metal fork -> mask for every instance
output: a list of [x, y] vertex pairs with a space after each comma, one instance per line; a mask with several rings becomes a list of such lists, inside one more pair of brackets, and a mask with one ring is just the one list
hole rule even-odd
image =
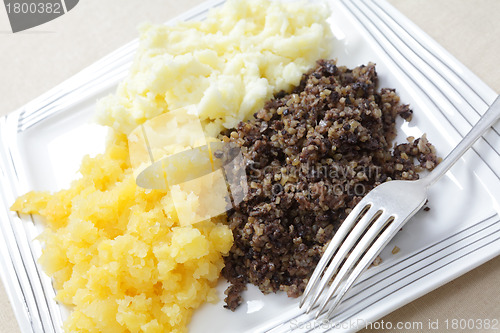
[[316, 319], [324, 312], [325, 308], [329, 308], [326, 318], [330, 318], [337, 306], [365, 269], [372, 263], [374, 259], [401, 228], [424, 204], [427, 198], [427, 189], [444, 175], [450, 168], [500, 117], [500, 95], [477, 123], [463, 139], [435, 169], [422, 179], [414, 181], [389, 181], [378, 186], [371, 191], [359, 202], [341, 225], [322, 256], [307, 285], [300, 302], [300, 308], [308, 303], [306, 314], [314, 308], [331, 279], [335, 276], [316, 314]]

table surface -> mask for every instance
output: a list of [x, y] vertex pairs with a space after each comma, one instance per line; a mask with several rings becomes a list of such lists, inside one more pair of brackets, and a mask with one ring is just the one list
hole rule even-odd
[[[0, 9], [0, 116], [12, 111], [70, 77], [79, 71], [137, 36], [137, 26], [143, 22], [161, 23], [202, 2], [202, 0], [150, 0], [146, 2], [139, 0], [122, 0], [92, 1], [79, 1], [77, 6], [65, 15], [43, 25], [15, 34], [11, 32], [5, 9]], [[500, 51], [500, 22], [497, 17], [500, 12], [500, 0], [388, 0], [392, 4], [456, 57], [496, 91], [500, 92], [500, 72], [497, 67], [498, 55]], [[500, 283], [500, 256], [472, 271], [395, 311], [381, 320], [394, 324], [420, 322], [424, 323], [456, 319], [500, 319], [500, 299], [497, 294]], [[3, 287], [0, 282], [0, 332], [20, 332]], [[396, 330], [376, 330], [372, 331], [396, 332]]]

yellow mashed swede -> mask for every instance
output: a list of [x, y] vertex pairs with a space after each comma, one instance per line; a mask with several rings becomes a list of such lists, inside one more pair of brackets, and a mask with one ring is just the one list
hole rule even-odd
[[73, 182], [69, 188], [56, 193], [30, 192], [17, 199], [11, 209], [21, 213], [42, 215], [47, 227], [40, 237], [45, 246], [39, 261], [47, 274], [52, 277], [58, 301], [73, 310], [63, 326], [66, 332], [185, 332], [193, 311], [203, 303], [217, 301], [215, 288], [223, 263], [223, 257], [231, 249], [233, 238], [223, 215], [191, 225], [180, 223], [170, 192], [137, 187], [130, 161], [127, 135], [140, 124], [163, 113], [189, 105], [195, 105], [206, 135], [214, 136], [224, 128], [231, 128], [254, 113], [275, 93], [298, 84], [302, 74], [320, 58], [328, 56], [330, 32], [325, 20], [329, 12], [322, 6], [302, 3], [281, 4], [264, 0], [229, 0], [225, 5], [210, 12], [207, 19], [201, 22], [180, 23], [174, 26], [148, 26], [143, 29], [138, 52], [128, 77], [119, 86], [116, 93], [99, 101], [98, 118], [100, 122], [113, 128], [106, 144], [106, 152], [93, 158], [85, 157], [80, 168], [81, 177]]
[[117, 133], [108, 143], [106, 153], [94, 158], [85, 157], [80, 170], [82, 177], [74, 181], [69, 189], [51, 195], [43, 192], [31, 192], [19, 198], [11, 208], [22, 213], [38, 214], [44, 217], [48, 227], [39, 238], [46, 244], [39, 262], [52, 279], [57, 293], [56, 300], [71, 307], [72, 311], [64, 326], [66, 332], [184, 332], [192, 312], [203, 303], [218, 301], [214, 288], [223, 265], [223, 256], [231, 248], [233, 239], [231, 231], [222, 221], [215, 218], [189, 226], [181, 227], [170, 195], [164, 192], [144, 189], [136, 186], [128, 156], [127, 137]]

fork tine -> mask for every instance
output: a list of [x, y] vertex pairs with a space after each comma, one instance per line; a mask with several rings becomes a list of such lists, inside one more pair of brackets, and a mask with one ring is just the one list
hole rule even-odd
[[350, 288], [357, 280], [360, 276], [373, 261], [376, 256], [380, 253], [399, 230], [414, 214], [414, 211], [402, 220], [400, 220], [396, 217], [392, 223], [387, 227], [374, 243], [364, 255], [352, 272], [351, 274], [342, 288], [337, 294], [327, 314], [327, 319], [331, 316], [336, 307], [340, 302]]
[[[371, 204], [369, 208], [365, 213], [343, 242], [330, 263], [322, 278], [319, 280], [319, 286], [316, 282], [314, 286], [318, 285], [314, 292], [312, 300], [307, 308], [306, 313], [309, 313], [317, 302], [322, 292], [337, 270], [342, 261], [353, 247], [359, 239], [368, 226], [373, 221], [373, 217], [379, 212]], [[328, 246], [326, 252], [331, 251], [332, 255], [340, 244], [334, 244], [335, 248]], [[359, 214], [353, 217], [353, 221], [357, 221]], [[348, 215], [351, 216], [352, 212]], [[323, 272], [324, 268], [321, 269]]]
[[361, 213], [366, 210], [367, 204], [363, 205], [361, 202], [356, 205], [348, 216], [341, 225], [330, 242], [325, 252], [322, 256], [313, 273], [300, 300], [299, 307], [303, 306], [309, 294], [314, 288], [324, 269], [327, 265], [346, 236], [352, 228]]
[[[382, 251], [396, 234], [407, 222], [422, 206], [426, 200], [422, 200], [419, 205], [415, 206], [411, 212], [403, 215], [403, 218], [397, 215], [391, 216], [385, 229], [380, 229], [378, 238], [373, 243], [364, 254], [356, 265], [356, 266], [349, 275], [341, 289], [336, 295], [334, 300], [329, 304], [330, 308], [327, 314], [327, 318], [330, 318], [336, 308], [344, 297], [347, 292], [373, 261], [376, 256]], [[330, 299], [331, 295], [326, 299]]]
[[[327, 295], [320, 306], [315, 318], [317, 319], [321, 314], [327, 305], [331, 308], [339, 304], [342, 298], [337, 294], [334, 304], [328, 303], [338, 288], [347, 276], [348, 281], [352, 275], [348, 274], [358, 262], [358, 261], [368, 249], [373, 248], [372, 243], [380, 234], [384, 227], [393, 221], [394, 217], [386, 212], [382, 212], [382, 214], [375, 217], [376, 219], [373, 224], [366, 232], [359, 242], [348, 256], [344, 264], [343, 264], [328, 290]], [[332, 262], [338, 267], [344, 258], [335, 256]], [[326, 284], [329, 280], [321, 281]], [[359, 267], [359, 263], [358, 265], [355, 267]]]

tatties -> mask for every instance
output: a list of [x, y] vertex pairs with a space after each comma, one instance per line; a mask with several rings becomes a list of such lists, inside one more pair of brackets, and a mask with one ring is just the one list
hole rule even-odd
[[197, 104], [200, 118], [208, 136], [216, 136], [223, 128], [232, 128], [240, 121], [248, 118], [279, 90], [287, 90], [298, 84], [303, 73], [314, 66], [316, 60], [330, 55], [331, 33], [327, 23], [328, 9], [321, 5], [315, 5], [302, 2], [284, 3], [261, 0], [229, 0], [223, 7], [210, 11], [207, 18], [200, 22], [185, 22], [172, 26], [159, 25], [143, 27], [139, 49], [129, 76], [120, 84], [117, 93], [100, 101], [98, 115], [101, 122], [128, 134], [139, 124], [160, 114], [192, 104]]

